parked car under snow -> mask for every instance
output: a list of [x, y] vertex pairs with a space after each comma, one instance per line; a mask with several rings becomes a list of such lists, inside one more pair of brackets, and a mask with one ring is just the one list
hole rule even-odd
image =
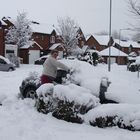
[[50, 55], [45, 55], [41, 57], [34, 61], [34, 64], [38, 65], [42, 65], [49, 56]]
[[0, 55], [0, 71], [14, 71], [15, 69], [15, 65], [9, 61], [10, 60]]

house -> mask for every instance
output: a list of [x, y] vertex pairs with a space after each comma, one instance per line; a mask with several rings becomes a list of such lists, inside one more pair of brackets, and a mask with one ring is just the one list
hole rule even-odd
[[6, 23], [1, 20], [0, 21], [0, 55], [4, 56], [5, 50], [5, 37], [4, 39], [5, 35], [5, 31], [4, 33], [5, 27], [8, 25]]
[[[41, 56], [44, 55], [45, 55], [50, 51], [48, 51], [51, 46], [56, 43], [59, 43], [60, 41], [53, 26], [54, 25], [45, 24], [44, 22], [44, 24], [32, 21], [31, 25], [30, 25], [33, 32], [31, 40], [35, 41], [34, 42], [33, 45], [31, 42], [31, 44], [29, 43], [26, 48], [24, 45], [19, 51], [19, 57], [23, 58], [23, 63], [32, 63], [33, 59], [35, 60]], [[2, 20], [3, 23], [5, 23], [5, 26], [2, 31], [1, 29], [0, 32], [1, 36], [0, 37], [0, 45], [4, 47], [1, 47], [0, 50], [1, 55], [5, 56], [5, 43], [4, 45], [5, 40], [4, 40], [6, 32], [7, 31], [9, 27], [14, 26], [14, 20], [12, 18], [8, 17], [3, 17]], [[29, 46], [28, 45], [29, 45], [30, 44], [32, 46]], [[32, 54], [33, 53], [35, 54]], [[29, 55], [31, 56], [28, 56]], [[34, 58], [31, 58], [32, 57]]]
[[127, 54], [131, 54], [129, 53], [134, 52], [138, 55], [140, 54], [140, 43], [130, 40], [121, 40], [115, 39], [116, 45], [117, 46], [119, 46], [121, 50]]
[[94, 49], [98, 51], [102, 51], [104, 49], [108, 47], [109, 37], [108, 35], [88, 35], [86, 38], [86, 45], [88, 45], [90, 49]]
[[109, 50], [110, 48], [110, 59], [111, 64], [114, 63], [116, 63], [120, 65], [124, 65], [127, 64], [127, 57], [128, 55], [122, 51], [112, 46], [110, 47], [109, 49], [109, 47], [105, 49], [101, 51], [100, 50], [100, 55], [104, 58], [104, 62], [107, 63], [109, 62]]
[[90, 49], [98, 50], [98, 51], [102, 50], [101, 46], [97, 40], [92, 36], [94, 35], [88, 35], [86, 38], [86, 45], [89, 46]]
[[[35, 21], [32, 21], [30, 26], [33, 32], [31, 40], [35, 42], [32, 44], [29, 43], [26, 47], [24, 46], [19, 49], [19, 57], [23, 59], [23, 63], [29, 64], [27, 63], [33, 63], [33, 60], [35, 60], [41, 56], [43, 55], [47, 55], [50, 51], [50, 47], [51, 49], [54, 44], [54, 46], [59, 43], [63, 44], [63, 40], [62, 37], [57, 34], [55, 29], [53, 25], [48, 24], [44, 23], [39, 23]], [[9, 27], [14, 26], [15, 21], [12, 18], [8, 17], [4, 17], [3, 16], [2, 21], [5, 25], [5, 26], [1, 32], [0, 30], [0, 34], [2, 34], [0, 39], [0, 43], [4, 46], [0, 48], [0, 51], [3, 56], [7, 55], [4, 53], [7, 52], [15, 52], [15, 49], [16, 47], [13, 48], [13, 50], [7, 51], [7, 48], [5, 48], [5, 44], [4, 44], [5, 40], [4, 40], [6, 32], [8, 31]], [[87, 46], [86, 43], [86, 39], [83, 32], [81, 28], [79, 28], [77, 32], [78, 33], [77, 37], [78, 39], [77, 46], [78, 50], [79, 48], [83, 50], [82, 48], [85, 46]], [[91, 37], [88, 41], [90, 45], [90, 40], [93, 40], [94, 38], [95, 43], [93, 41], [93, 45], [94, 44], [99, 44], [94, 46], [99, 49], [96, 50], [102, 50], [102, 46], [100, 49], [100, 44], [96, 41], [94, 37]], [[90, 46], [91, 47], [92, 47], [92, 43]], [[61, 50], [61, 54], [62, 56], [62, 52]], [[31, 46], [28, 45], [30, 44]], [[3, 34], [2, 32], [3, 30]], [[12, 45], [14, 45], [13, 43]], [[31, 58], [32, 57], [34, 58]]]
[[79, 46], [79, 48], [81, 48], [85, 45], [86, 41], [86, 39], [83, 32], [81, 28], [79, 28], [77, 32], [78, 33], [77, 36], [78, 39], [77, 46]]

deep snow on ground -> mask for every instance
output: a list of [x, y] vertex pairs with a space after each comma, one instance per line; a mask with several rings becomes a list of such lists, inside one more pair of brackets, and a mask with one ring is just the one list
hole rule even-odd
[[[36, 111], [33, 100], [29, 99], [22, 100], [17, 98], [19, 91], [19, 87], [23, 79], [32, 71], [36, 71], [41, 73], [42, 69], [42, 66], [34, 65], [21, 65], [21, 67], [16, 69], [16, 71], [10, 72], [0, 72], [0, 100], [3, 104], [0, 108], [0, 140], [47, 140], [72, 140], [70, 139], [77, 140], [89, 140], [93, 139], [104, 140], [140, 140], [140, 132], [132, 132], [127, 130], [119, 129], [118, 127], [108, 128], [100, 129], [102, 128], [93, 127], [88, 124], [81, 124], [69, 123], [55, 118], [50, 115], [52, 114], [45, 115]], [[102, 76], [107, 76], [112, 83], [109, 88], [107, 93], [110, 98], [116, 98], [123, 103], [136, 104], [140, 104], [140, 79], [137, 78], [137, 72], [130, 72], [126, 70], [126, 66], [122, 66], [112, 65], [111, 67], [111, 71], [109, 74], [107, 71], [108, 65], [98, 65], [96, 68], [90, 65], [79, 63], [73, 62], [66, 62], [69, 66], [77, 69], [81, 68], [77, 74], [76, 78], [80, 83], [84, 87], [90, 89], [93, 94], [98, 96], [99, 84]]]

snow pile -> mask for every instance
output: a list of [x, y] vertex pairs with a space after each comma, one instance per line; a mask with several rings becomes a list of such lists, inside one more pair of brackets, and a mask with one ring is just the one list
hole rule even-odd
[[137, 77], [137, 73], [133, 73], [129, 71], [126, 70], [126, 67], [122, 67], [117, 65], [112, 65], [111, 73], [108, 74], [109, 79], [111, 82], [111, 83], [108, 88], [106, 93], [105, 94], [108, 100], [109, 99], [110, 99], [120, 103], [125, 103], [136, 104], [140, 104], [140, 79], [138, 78]]
[[62, 62], [69, 66], [70, 68], [74, 70], [74, 72], [71, 77], [71, 80], [78, 84], [79, 85], [90, 90], [93, 95], [98, 96], [99, 96], [100, 84], [102, 77], [108, 77], [107, 71], [106, 70], [108, 69], [104, 69], [104, 70], [101, 68], [105, 66], [101, 64], [100, 65], [99, 63], [97, 67], [95, 67], [86, 62], [81, 61], [77, 60], [63, 60]]
[[45, 84], [41, 85], [36, 91], [39, 98], [41, 96], [45, 97], [48, 95], [46, 94], [51, 94], [52, 96], [53, 92], [54, 84], [48, 83], [49, 84]]

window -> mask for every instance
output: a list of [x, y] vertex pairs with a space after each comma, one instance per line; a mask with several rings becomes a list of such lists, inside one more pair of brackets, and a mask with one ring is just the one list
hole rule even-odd
[[132, 47], [129, 47], [128, 51], [129, 51], [130, 54], [132, 50]]
[[81, 46], [84, 46], [84, 41], [81, 41]]
[[41, 36], [42, 40], [44, 40], [44, 36], [43, 35]]
[[8, 54], [14, 54], [14, 50], [6, 50], [6, 54], [10, 53]]
[[6, 64], [6, 62], [2, 59], [0, 59], [0, 64]]
[[55, 36], [51, 36], [50, 41], [50, 43], [55, 43]]

